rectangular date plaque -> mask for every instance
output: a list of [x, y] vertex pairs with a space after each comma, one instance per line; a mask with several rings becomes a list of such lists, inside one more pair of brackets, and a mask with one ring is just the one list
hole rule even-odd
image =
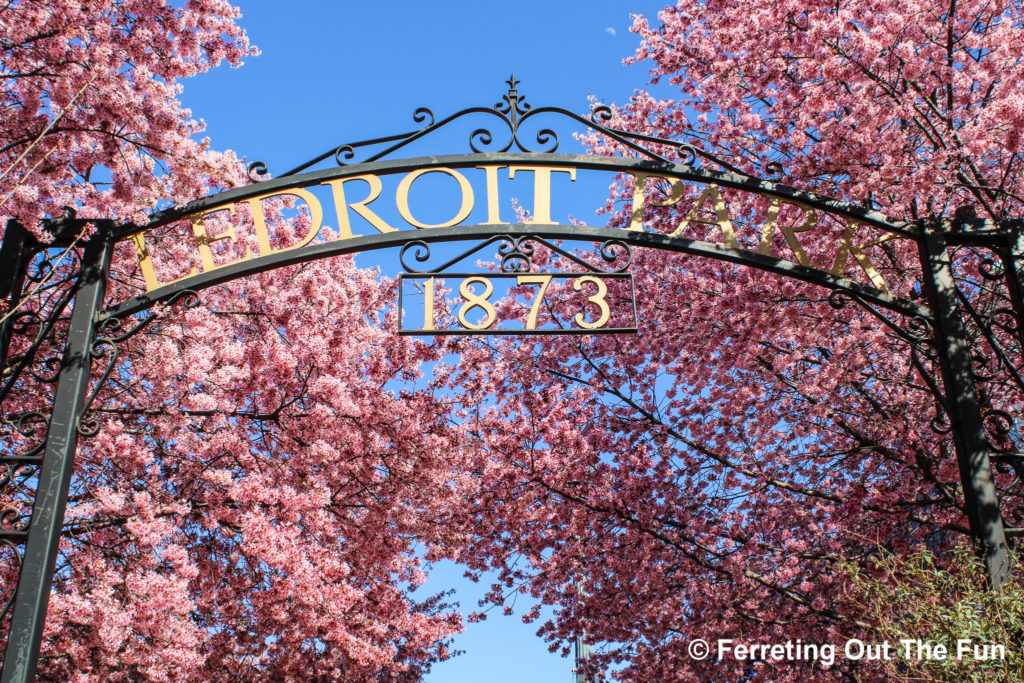
[[605, 273], [585, 272], [571, 273], [486, 272], [470, 273], [400, 274], [399, 279], [399, 335], [528, 334], [577, 334], [632, 333], [637, 331], [637, 316], [632, 275], [628, 273]]

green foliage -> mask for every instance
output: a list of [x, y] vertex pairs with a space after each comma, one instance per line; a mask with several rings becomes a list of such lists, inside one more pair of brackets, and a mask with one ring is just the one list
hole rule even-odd
[[[905, 556], [881, 549], [869, 559], [866, 567], [844, 560], [842, 567], [848, 579], [847, 597], [867, 618], [875, 632], [872, 636], [877, 642], [889, 642], [892, 647], [892, 657], [877, 663], [892, 681], [1024, 682], [1024, 582], [1016, 571], [1014, 579], [997, 591], [986, 590], [984, 564], [967, 547], [957, 546], [948, 554], [938, 556], [925, 548], [920, 548]], [[902, 645], [905, 640], [929, 642], [930, 652], [914, 644]], [[936, 653], [936, 646], [944, 646], [947, 654]], [[958, 651], [958, 644], [971, 641]]]

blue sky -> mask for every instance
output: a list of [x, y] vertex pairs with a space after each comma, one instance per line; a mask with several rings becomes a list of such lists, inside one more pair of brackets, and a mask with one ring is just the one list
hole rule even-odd
[[[427, 105], [439, 118], [467, 106], [492, 106], [506, 90], [505, 81], [513, 72], [520, 81], [519, 93], [535, 106], [558, 105], [582, 114], [589, 110], [589, 94], [607, 103], [624, 102], [647, 82], [647, 66], [621, 64], [637, 47], [639, 39], [628, 31], [631, 12], [651, 18], [667, 3], [647, 0], [612, 1], [522, 0], [514, 2], [459, 1], [424, 3], [372, 0], [324, 2], [265, 0], [234, 0], [244, 14], [241, 23], [262, 53], [237, 70], [221, 68], [183, 83], [182, 101], [205, 123], [214, 148], [232, 149], [250, 161], [262, 160], [279, 173], [341, 143], [412, 130], [414, 109]], [[520, 619], [530, 602], [521, 600], [514, 616], [505, 617], [496, 609], [484, 623], [472, 624], [454, 645], [467, 653], [437, 666], [427, 680], [432, 683], [506, 683], [526, 681], [572, 682], [572, 661], [548, 652], [548, 645], [534, 635], [538, 624], [524, 625]], [[464, 612], [474, 611], [487, 586], [464, 581], [457, 566], [440, 566], [425, 589], [439, 591], [453, 586]], [[563, 135], [559, 151], [575, 151], [572, 141]], [[469, 152], [464, 142], [449, 153]]]

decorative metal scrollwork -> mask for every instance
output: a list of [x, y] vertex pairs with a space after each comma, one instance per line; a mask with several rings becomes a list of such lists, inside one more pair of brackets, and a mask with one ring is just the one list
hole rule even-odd
[[[19, 459], [31, 458], [39, 455], [44, 447], [49, 425], [49, 419], [44, 413], [37, 411], [28, 411], [3, 417], [2, 422], [10, 427], [15, 433], [29, 441], [29, 450], [10, 456]], [[8, 479], [3, 481], [8, 484]], [[4, 461], [0, 457], [0, 462]]]
[[1005, 263], [1000, 259], [989, 256], [980, 260], [978, 264], [978, 269], [981, 276], [987, 280], [992, 281], [1000, 281], [1005, 277], [1006, 273]]
[[[975, 377], [980, 381], [990, 381], [995, 379], [997, 370], [1002, 370], [1006, 375], [1020, 390], [1024, 392], [1024, 379], [1017, 367], [1010, 359], [1011, 352], [999, 341], [997, 331], [1011, 335], [1015, 335], [1020, 331], [1017, 313], [1011, 307], [1002, 305], [987, 313], [981, 312], [959, 286], [956, 291], [961, 305], [973, 322], [977, 331], [991, 349], [999, 368], [992, 368], [985, 378]], [[989, 275], [998, 272], [1000, 278], [1008, 272], [1004, 269], [994, 270], [990, 268], [986, 269], [986, 262], [991, 263], [990, 259], [980, 262], [978, 268], [984, 278], [993, 281], [999, 280]], [[986, 366], [991, 363], [989, 354], [976, 353], [974, 357], [985, 359]]]
[[534, 255], [534, 242], [528, 238], [516, 237], [509, 241], [503, 241], [498, 249], [498, 253], [501, 257], [500, 268], [501, 272], [520, 273], [527, 273], [532, 271], [532, 259]]
[[[115, 368], [120, 355], [119, 345], [149, 326], [160, 315], [160, 311], [149, 313], [126, 330], [122, 329], [128, 319], [116, 317], [104, 319], [96, 327], [96, 337], [91, 346], [90, 353], [94, 360], [106, 360], [105, 366], [82, 408], [76, 429], [81, 436], [88, 437], [96, 436], [100, 429], [99, 421], [94, 417], [89, 416], [88, 411]], [[185, 309], [196, 308], [200, 302], [199, 294], [193, 290], [183, 290], [164, 301], [161, 307], [165, 308], [180, 302]]]
[[8, 507], [0, 511], [0, 531], [5, 533], [12, 532], [18, 533], [27, 531], [29, 524], [29, 518], [17, 509]]
[[984, 416], [984, 424], [989, 434], [999, 440], [1005, 439], [1012, 433], [1014, 422], [1013, 418], [1008, 412], [998, 409], [989, 409]]
[[1015, 257], [1007, 245], [995, 239], [982, 237], [965, 241], [964, 245], [950, 250], [950, 258], [956, 275], [955, 292], [961, 309], [972, 356], [971, 379], [977, 387], [982, 411], [982, 424], [994, 467], [1000, 474], [997, 484], [1007, 536], [1015, 539], [1024, 535], [1024, 443], [1015, 421], [1019, 413], [1020, 399], [1024, 392], [1024, 337], [1021, 333], [1024, 316], [1024, 301], [1020, 301], [1019, 265], [1014, 262]]
[[[19, 573], [23, 564], [23, 555], [20, 546], [22, 541], [6, 538], [0, 536], [0, 547], [7, 549], [12, 554]], [[0, 625], [4, 622], [11, 613], [14, 603], [14, 586], [10, 586], [10, 595], [5, 601], [2, 608], [0, 608]]]
[[500, 243], [496, 252], [500, 258], [499, 271], [507, 273], [530, 273], [534, 267], [535, 247], [540, 245], [559, 257], [564, 258], [588, 272], [611, 274], [627, 272], [632, 263], [632, 254], [628, 245], [618, 240], [608, 240], [601, 243], [596, 253], [608, 267], [602, 268], [548, 240], [532, 235], [517, 236], [506, 234], [494, 236], [482, 242], [438, 265], [424, 268], [412, 265], [406, 260], [409, 255], [416, 264], [429, 263], [431, 256], [430, 244], [421, 240], [414, 240], [406, 243], [402, 248], [399, 256], [402, 266], [407, 273], [420, 274], [441, 272], [479, 252], [491, 244]]
[[[642, 158], [670, 165], [677, 163], [690, 167], [706, 161], [725, 171], [748, 177], [753, 176], [694, 144], [613, 128], [607, 125], [613, 118], [613, 111], [607, 104], [595, 103], [588, 116], [582, 116], [560, 107], [534, 107], [520, 95], [517, 88], [519, 82], [513, 75], [506, 81], [508, 88], [501, 101], [490, 107], [468, 107], [437, 121], [431, 109], [423, 107], [414, 110], [413, 119], [420, 127], [403, 133], [341, 144], [277, 176], [284, 177], [298, 174], [332, 158], [338, 166], [376, 161], [458, 120], [471, 115], [490, 117], [494, 124], [476, 127], [469, 133], [468, 146], [475, 153], [494, 153], [510, 151], [552, 153], [559, 148], [559, 136], [553, 128], [543, 127], [536, 131], [529, 140], [523, 132], [525, 123], [535, 118], [549, 114], [564, 117], [589, 130], [616, 141]], [[248, 176], [254, 183], [269, 179], [267, 165], [260, 160], [248, 165]], [[779, 162], [770, 160], [763, 163], [755, 163], [768, 178], [779, 178], [783, 169]], [[357, 149], [385, 147], [361, 160], [356, 159]], [[679, 159], [675, 162], [648, 145], [671, 149]]]
[[[571, 250], [534, 234], [506, 234], [493, 235], [456, 255], [432, 266], [431, 245], [423, 240], [408, 241], [400, 251], [400, 261], [405, 271], [398, 276], [398, 335], [521, 334], [617, 334], [637, 332], [637, 312], [631, 267], [632, 255], [628, 245], [617, 239], [589, 243], [592, 247]], [[573, 300], [575, 292], [585, 293]], [[451, 287], [452, 298], [444, 288]], [[451, 268], [463, 262], [463, 267]]]
[[852, 301], [881, 322], [908, 346], [910, 362], [934, 399], [935, 413], [929, 422], [930, 429], [935, 433], [941, 435], [947, 434], [954, 428], [948, 414], [949, 408], [943, 391], [936, 379], [938, 356], [934, 335], [935, 325], [932, 321], [922, 316], [906, 316], [905, 323], [901, 325], [872, 305], [850, 292], [835, 290], [828, 296], [828, 303], [837, 310], [845, 307], [846, 301]]
[[780, 178], [784, 172], [784, 168], [780, 162], [772, 160], [764, 162], [762, 169], [765, 176], [769, 178]]
[[[16, 384], [26, 371], [39, 382], [51, 383], [55, 381], [60, 368], [59, 352], [60, 346], [56, 339], [58, 323], [65, 315], [74, 296], [74, 282], [80, 272], [81, 264], [79, 256], [73, 250], [66, 266], [67, 270], [58, 278], [54, 279], [57, 268], [52, 255], [44, 251], [39, 253], [31, 263], [27, 273], [25, 288], [33, 299], [23, 298], [31, 307], [20, 308], [11, 314], [9, 329], [14, 335], [31, 337], [22, 347], [14, 349], [3, 365], [0, 389], [0, 405], [2, 405]], [[40, 360], [36, 357], [45, 349], [47, 358]]]
[[[5, 491], [15, 484], [12, 468], [18, 469], [25, 463], [37, 464], [45, 445], [50, 421], [45, 410], [37, 401], [46, 401], [52, 389], [44, 387], [55, 383], [61, 370], [62, 337], [75, 291], [74, 284], [81, 270], [81, 256], [72, 248], [58, 255], [57, 250], [34, 247], [34, 252], [26, 270], [23, 291], [7, 322], [12, 341], [7, 358], [3, 361], [0, 385], [0, 423], [11, 440], [0, 457], [0, 468], [8, 468], [0, 480], [0, 491]], [[19, 397], [17, 405], [13, 405], [14, 395]], [[34, 474], [34, 468], [23, 468], [21, 472], [29, 470]], [[36, 397], [26, 403], [24, 397]]]
[[268, 173], [269, 170], [265, 162], [259, 161], [250, 163], [247, 167], [247, 175], [251, 182], [259, 182], [266, 179], [265, 177]]

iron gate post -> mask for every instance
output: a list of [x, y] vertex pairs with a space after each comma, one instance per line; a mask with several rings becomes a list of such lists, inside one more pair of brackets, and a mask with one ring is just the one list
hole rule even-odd
[[989, 453], [990, 447], [987, 438], [972, 366], [971, 354], [959, 303], [945, 231], [940, 221], [922, 221], [918, 243], [922, 267], [924, 289], [934, 312], [936, 350], [942, 373], [946, 406], [953, 436], [967, 517], [972, 536], [979, 544], [991, 588], [997, 589], [1011, 577], [1005, 533]]
[[4, 683], [28, 683], [34, 679], [44, 623], [72, 473], [80, 412], [89, 387], [91, 360], [91, 346], [94, 340], [94, 320], [102, 305], [113, 247], [109, 226], [102, 226], [84, 246], [81, 271], [77, 282], [68, 335], [62, 360], [29, 528], [21, 571], [15, 594], [15, 602], [0, 681]]

